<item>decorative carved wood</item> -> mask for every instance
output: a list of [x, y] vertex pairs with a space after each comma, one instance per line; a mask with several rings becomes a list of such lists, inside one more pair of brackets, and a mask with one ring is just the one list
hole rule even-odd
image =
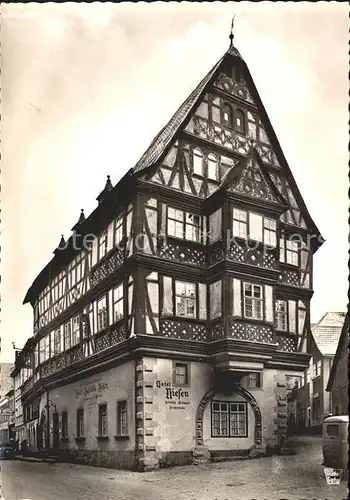
[[275, 343], [274, 332], [272, 326], [264, 325], [257, 325], [243, 322], [230, 318], [229, 321], [229, 337], [239, 340], [246, 340], [251, 342], [268, 343]]
[[201, 324], [185, 322], [175, 320], [165, 319], [161, 319], [160, 324], [160, 334], [166, 337], [179, 338], [189, 340], [193, 340], [206, 341], [208, 336], [207, 332], [207, 328], [205, 324]]
[[230, 247], [226, 254], [228, 260], [244, 263], [261, 267], [274, 270], [278, 267], [278, 263], [274, 252], [259, 248], [253, 249], [248, 248], [245, 241], [240, 242], [237, 238], [235, 241], [231, 242]]

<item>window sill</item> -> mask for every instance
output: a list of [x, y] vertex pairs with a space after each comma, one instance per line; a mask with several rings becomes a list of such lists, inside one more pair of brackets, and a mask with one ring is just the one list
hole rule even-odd
[[130, 436], [128, 435], [115, 435], [114, 438], [116, 440], [126, 440], [130, 439]]
[[84, 437], [76, 437], [74, 438], [76, 442], [81, 442], [85, 441], [86, 438]]
[[98, 436], [95, 438], [99, 441], [107, 441], [109, 440], [109, 436]]

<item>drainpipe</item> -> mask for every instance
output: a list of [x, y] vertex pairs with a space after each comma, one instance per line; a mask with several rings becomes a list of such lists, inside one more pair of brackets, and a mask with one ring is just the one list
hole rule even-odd
[[47, 397], [47, 402], [46, 406], [47, 410], [47, 415], [46, 432], [46, 441], [47, 449], [51, 448], [50, 447], [50, 430], [49, 411], [49, 392], [47, 389], [46, 393]]

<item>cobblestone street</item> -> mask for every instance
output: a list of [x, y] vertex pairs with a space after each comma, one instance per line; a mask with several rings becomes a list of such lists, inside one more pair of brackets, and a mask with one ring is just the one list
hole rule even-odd
[[259, 459], [233, 461], [207, 465], [171, 468], [149, 473], [138, 473], [67, 464], [53, 464], [20, 461], [2, 462], [2, 495], [4, 500], [93, 500], [102, 498], [106, 500], [132, 500], [136, 499], [173, 500], [296, 500], [339, 500], [347, 498], [347, 486], [345, 482], [338, 486], [328, 486], [324, 477], [322, 463], [321, 442], [319, 437], [309, 437], [298, 440], [297, 454], [293, 456], [263, 458]]

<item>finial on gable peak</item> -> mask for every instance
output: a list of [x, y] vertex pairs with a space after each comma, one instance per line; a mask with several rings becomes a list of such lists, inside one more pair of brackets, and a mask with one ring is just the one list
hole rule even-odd
[[232, 18], [231, 27], [230, 36], [229, 34], [230, 42], [230, 47], [234, 46], [233, 45], [234, 33], [233, 35], [234, 28], [234, 24], [235, 14]]

